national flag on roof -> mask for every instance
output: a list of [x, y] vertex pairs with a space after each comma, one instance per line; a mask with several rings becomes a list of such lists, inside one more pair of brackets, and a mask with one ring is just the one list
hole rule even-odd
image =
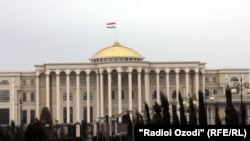
[[106, 24], [107, 28], [116, 28], [116, 22], [109, 22], [107, 23]]

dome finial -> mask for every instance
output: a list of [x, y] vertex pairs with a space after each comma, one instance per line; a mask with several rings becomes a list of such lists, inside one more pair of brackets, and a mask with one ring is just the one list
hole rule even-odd
[[117, 41], [115, 41], [113, 45], [115, 47], [120, 46], [120, 43]]

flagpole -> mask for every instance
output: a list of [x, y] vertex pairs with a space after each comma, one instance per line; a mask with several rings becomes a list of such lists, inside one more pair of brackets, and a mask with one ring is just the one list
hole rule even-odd
[[117, 28], [115, 28], [115, 40], [117, 43]]

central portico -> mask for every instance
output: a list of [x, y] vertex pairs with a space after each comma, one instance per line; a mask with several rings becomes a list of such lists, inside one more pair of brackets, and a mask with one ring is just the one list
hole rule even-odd
[[152, 62], [144, 61], [144, 57], [137, 52], [116, 42], [112, 46], [106, 47], [99, 51], [90, 58], [90, 63], [51, 63], [40, 65], [35, 65], [36, 69], [36, 93], [37, 91], [36, 113], [38, 118], [44, 104], [51, 110], [53, 118], [59, 120], [59, 123], [75, 123], [85, 119], [88, 123], [90, 122], [97, 121], [99, 117], [110, 116], [120, 114], [127, 110], [144, 112], [144, 101], [148, 103], [151, 108], [155, 101], [160, 103], [160, 93], [165, 94], [170, 101], [177, 100], [179, 95], [173, 96], [172, 94], [175, 90], [180, 91], [183, 97], [187, 97], [192, 96], [197, 98], [198, 89], [205, 91], [205, 63], [195, 62]]

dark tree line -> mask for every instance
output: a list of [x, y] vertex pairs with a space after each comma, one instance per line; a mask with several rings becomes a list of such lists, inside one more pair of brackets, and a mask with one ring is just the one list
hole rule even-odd
[[[148, 125], [152, 124], [181, 125], [208, 125], [207, 119], [206, 106], [205, 100], [204, 93], [200, 90], [198, 94], [198, 106], [193, 103], [197, 99], [194, 97], [189, 97], [188, 101], [189, 105], [187, 109], [187, 107], [185, 107], [182, 96], [180, 92], [178, 93], [179, 99], [179, 104], [177, 107], [176, 103], [170, 106], [167, 97], [162, 93], [160, 93], [160, 104], [156, 102], [154, 103], [153, 108], [154, 113], [151, 120], [151, 117], [148, 104], [144, 102], [145, 106], [146, 118], [146, 124]], [[232, 102], [232, 93], [230, 88], [227, 84], [227, 88], [226, 86], [225, 91], [226, 104], [224, 112], [225, 112], [225, 124], [228, 125], [235, 125], [239, 124], [244, 125], [246, 124], [246, 104], [241, 102], [240, 107], [240, 112], [237, 111], [234, 106]], [[218, 125], [222, 125], [221, 119], [219, 116], [219, 112], [218, 105], [215, 105], [215, 124]], [[187, 111], [189, 115], [187, 118], [186, 113]], [[171, 118], [170, 113], [172, 113], [172, 121]], [[172, 94], [176, 96], [176, 92]], [[173, 108], [170, 110], [169, 106]], [[178, 112], [179, 110], [179, 114], [178, 116]], [[189, 119], [189, 121], [186, 120]]]

